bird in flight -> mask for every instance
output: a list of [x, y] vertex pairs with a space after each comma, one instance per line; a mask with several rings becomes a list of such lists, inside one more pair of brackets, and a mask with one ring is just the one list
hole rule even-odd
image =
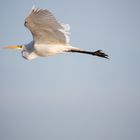
[[49, 11], [45, 9], [42, 9], [33, 7], [31, 11], [27, 17], [26, 17], [24, 25], [29, 29], [33, 37], [33, 39], [30, 43], [22, 45], [10, 46], [6, 46], [5, 48], [22, 50], [21, 51], [22, 57], [28, 60], [31, 60], [39, 57], [43, 57], [52, 56], [61, 53], [70, 53], [68, 52], [76, 53], [80, 53], [87, 54], [100, 57], [107, 58], [108, 60], [108, 55], [101, 51], [102, 50], [93, 51], [95, 52], [87, 51], [83, 50], [79, 48], [71, 46], [70, 43], [69, 33], [70, 27], [68, 24], [63, 24], [57, 21], [57, 20], [53, 14]]

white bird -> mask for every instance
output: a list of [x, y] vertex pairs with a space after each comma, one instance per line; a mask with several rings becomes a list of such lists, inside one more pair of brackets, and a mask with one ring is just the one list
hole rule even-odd
[[29, 15], [26, 17], [24, 25], [31, 31], [33, 37], [33, 41], [30, 42], [30, 43], [22, 45], [10, 46], [4, 47], [7, 48], [16, 49], [20, 49], [23, 57], [24, 58], [28, 60], [30, 60], [34, 59], [38, 57], [43, 57], [52, 56], [60, 53], [67, 52], [72, 52], [88, 54], [95, 56], [103, 57], [104, 58], [108, 58], [108, 55], [104, 53], [100, 50], [94, 52], [86, 51], [83, 50], [79, 48], [73, 47], [70, 44], [69, 32], [70, 26], [67, 24], [63, 24], [57, 21], [53, 14], [49, 11], [45, 9], [41, 9], [33, 7]]

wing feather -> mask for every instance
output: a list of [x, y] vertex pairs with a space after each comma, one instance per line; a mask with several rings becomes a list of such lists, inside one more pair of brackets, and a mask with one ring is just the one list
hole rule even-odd
[[46, 44], [44, 43], [51, 44], [69, 44], [69, 30], [70, 28], [68, 24], [61, 24], [59, 23], [51, 12], [47, 10], [36, 8], [34, 7], [31, 12], [27, 17], [25, 20], [25, 25], [31, 32], [33, 36], [33, 40], [37, 43]]

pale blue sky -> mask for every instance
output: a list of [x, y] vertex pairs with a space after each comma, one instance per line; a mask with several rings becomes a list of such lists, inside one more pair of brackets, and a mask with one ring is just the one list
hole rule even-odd
[[140, 0], [58, 0], [11, 0], [0, 0], [0, 47], [4, 46], [27, 43], [32, 40], [31, 34], [23, 25], [25, 18], [33, 5], [51, 10], [59, 20], [65, 23], [69, 23], [71, 27], [71, 45], [82, 48], [86, 50], [96, 50], [101, 49], [108, 53], [111, 59], [109, 61], [105, 59], [79, 54], [66, 54], [45, 58], [41, 58], [31, 61], [27, 61], [21, 57], [20, 52], [0, 49], [0, 54], [0, 128], [0, 139], [3, 140], [87, 140], [139, 140], [140, 138], [140, 53]]

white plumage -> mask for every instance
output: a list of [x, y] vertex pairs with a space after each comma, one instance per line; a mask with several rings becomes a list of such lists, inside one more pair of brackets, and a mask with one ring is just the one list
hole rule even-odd
[[61, 23], [57, 21], [53, 14], [49, 11], [45, 9], [41, 9], [33, 7], [31, 11], [27, 17], [26, 17], [24, 25], [31, 31], [33, 37], [33, 41], [30, 42], [30, 43], [23, 45], [11, 46], [5, 47], [8, 48], [16, 48], [21, 49], [22, 55], [25, 59], [29, 60], [34, 59], [41, 56], [45, 57], [54, 55], [65, 52], [74, 52], [87, 54], [94, 55], [101, 57], [108, 58], [108, 55], [107, 55], [99, 50], [94, 52], [84, 51], [78, 48], [74, 47], [73, 48], [70, 44], [70, 36], [69, 38], [70, 32], [69, 34], [70, 26], [67, 24]]
[[[31, 12], [27, 17], [25, 20], [25, 25], [31, 32], [33, 36], [33, 41], [28, 44], [24, 45], [22, 53], [23, 57], [30, 60], [31, 59], [33, 59], [39, 56], [49, 56], [64, 52], [66, 52], [72, 49], [79, 50], [81, 50], [80, 49], [70, 46], [70, 39], [69, 34], [70, 26], [67, 24], [60, 24], [53, 15], [50, 11], [37, 8], [33, 7]], [[29, 52], [28, 50], [33, 50]], [[28, 53], [26, 53], [24, 52], [28, 51]]]

